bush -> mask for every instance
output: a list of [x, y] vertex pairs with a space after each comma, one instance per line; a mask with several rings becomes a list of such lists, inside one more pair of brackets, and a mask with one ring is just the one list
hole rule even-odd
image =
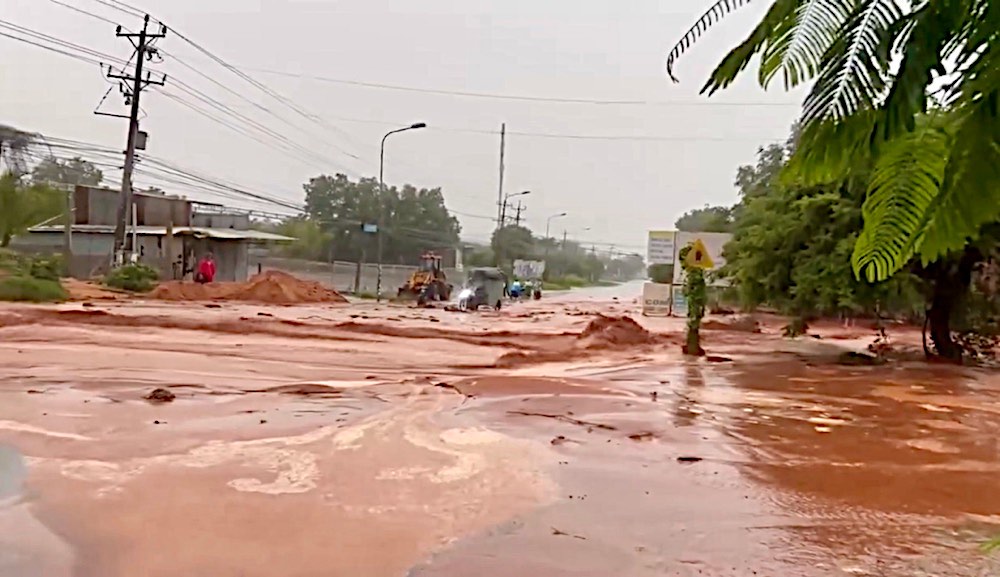
[[57, 281], [64, 275], [65, 271], [64, 260], [60, 255], [53, 255], [46, 258], [40, 258], [31, 259], [27, 266], [30, 276], [35, 278], [48, 280]]
[[116, 288], [133, 292], [148, 292], [155, 288], [159, 279], [157, 271], [149, 266], [138, 264], [129, 264], [113, 270], [104, 278], [104, 284], [110, 287]]
[[23, 275], [17, 275], [0, 279], [0, 301], [41, 302], [59, 302], [65, 300], [68, 296], [66, 292], [58, 280], [39, 278]]
[[654, 283], [667, 284], [673, 283], [674, 265], [670, 264], [655, 264], [649, 266], [648, 270], [649, 277]]

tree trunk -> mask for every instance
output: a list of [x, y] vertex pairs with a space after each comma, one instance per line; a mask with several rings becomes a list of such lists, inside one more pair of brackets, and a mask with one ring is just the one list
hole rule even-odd
[[973, 270], [976, 263], [983, 258], [982, 252], [973, 247], [967, 247], [959, 259], [940, 261], [928, 267], [927, 272], [931, 273], [930, 277], [933, 282], [933, 293], [931, 297], [931, 306], [927, 314], [931, 339], [938, 356], [953, 361], [961, 361], [964, 350], [952, 339], [951, 322], [954, 313], [961, 301], [968, 292], [971, 284]]
[[12, 239], [12, 235], [8, 232], [4, 232], [0, 241], [0, 248], [4, 248], [8, 247]]

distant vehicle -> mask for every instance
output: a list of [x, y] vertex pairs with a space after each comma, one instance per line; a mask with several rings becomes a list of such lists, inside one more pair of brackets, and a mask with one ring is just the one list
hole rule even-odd
[[470, 270], [465, 286], [459, 295], [459, 310], [476, 311], [482, 306], [490, 306], [496, 310], [501, 310], [508, 277], [498, 268], [477, 268]]
[[447, 283], [447, 278], [441, 267], [441, 256], [434, 252], [428, 251], [421, 255], [419, 268], [411, 274], [410, 278], [398, 290], [397, 297], [401, 299], [416, 299], [418, 303], [422, 305], [430, 301], [450, 301], [453, 286]]

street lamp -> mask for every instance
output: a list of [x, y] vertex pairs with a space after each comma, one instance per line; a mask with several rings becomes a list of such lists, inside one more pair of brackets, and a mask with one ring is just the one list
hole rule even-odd
[[506, 212], [508, 200], [513, 197], [527, 195], [531, 193], [529, 189], [524, 191], [505, 195], [502, 202], [501, 210], [500, 227], [502, 228], [506, 223]]
[[551, 222], [553, 219], [567, 216], [568, 212], [561, 212], [563, 213], [554, 214], [548, 217], [546, 223], [546, 235], [545, 233], [546, 238], [549, 238], [549, 234]]
[[379, 218], [377, 234], [377, 274], [376, 297], [378, 303], [381, 299], [382, 269], [383, 247], [384, 209], [384, 167], [385, 147], [386, 139], [391, 135], [409, 130], [422, 129], [426, 127], [426, 123], [420, 122], [409, 126], [390, 131], [384, 135], [381, 141], [380, 152], [379, 185]]

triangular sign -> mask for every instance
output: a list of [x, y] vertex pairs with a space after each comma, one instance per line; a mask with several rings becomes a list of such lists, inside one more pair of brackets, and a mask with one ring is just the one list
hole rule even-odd
[[714, 267], [714, 263], [705, 246], [701, 239], [695, 239], [691, 244], [691, 248], [686, 255], [685, 264], [691, 268], [710, 269]]

